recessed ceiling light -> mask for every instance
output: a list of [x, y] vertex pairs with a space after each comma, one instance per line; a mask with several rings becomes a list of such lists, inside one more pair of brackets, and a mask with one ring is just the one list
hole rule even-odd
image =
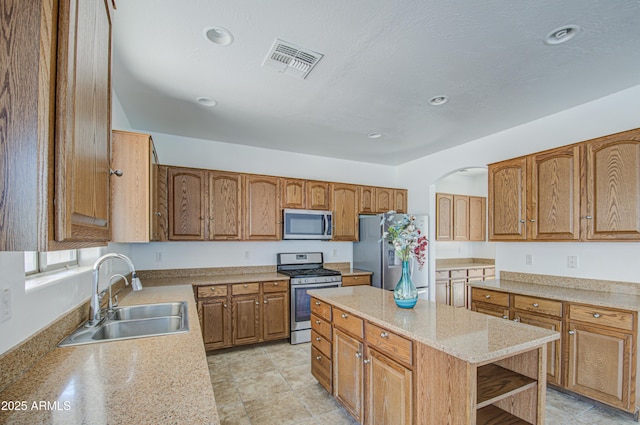
[[217, 105], [217, 101], [215, 99], [208, 97], [199, 97], [198, 99], [197, 97], [197, 102], [204, 106], [213, 107]]
[[429, 105], [430, 104], [434, 106], [439, 106], [444, 104], [448, 102], [449, 98], [447, 96], [441, 95], [440, 95], [432, 97], [429, 101]]
[[371, 139], [377, 139], [383, 136], [382, 135], [382, 134], [378, 132], [372, 132], [368, 134], [367, 137]]
[[581, 27], [577, 25], [568, 25], [556, 29], [550, 32], [545, 38], [544, 43], [548, 45], [557, 45], [568, 41], [575, 37], [581, 30]]
[[209, 27], [204, 29], [204, 35], [207, 39], [213, 43], [221, 46], [225, 46], [229, 45], [233, 42], [234, 38], [230, 31], [224, 28], [220, 27]]

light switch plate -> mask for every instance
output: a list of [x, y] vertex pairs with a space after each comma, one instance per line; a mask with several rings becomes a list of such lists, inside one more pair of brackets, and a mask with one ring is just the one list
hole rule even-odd
[[12, 315], [11, 302], [11, 293], [9, 288], [4, 288], [2, 292], [0, 299], [0, 323], [4, 322], [10, 319]]
[[578, 268], [578, 257], [576, 256], [568, 256], [567, 259], [567, 268], [571, 268], [575, 269]]

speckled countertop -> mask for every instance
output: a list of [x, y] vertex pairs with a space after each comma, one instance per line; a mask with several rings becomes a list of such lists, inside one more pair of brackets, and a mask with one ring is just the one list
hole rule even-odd
[[471, 282], [467, 283], [468, 286], [499, 291], [544, 298], [565, 301], [636, 311], [640, 311], [640, 296], [636, 295], [616, 292], [605, 292], [601, 290], [590, 290], [583, 288], [578, 289], [569, 287], [564, 287], [547, 284], [539, 284], [503, 279], [480, 282]]
[[332, 267], [326, 267], [333, 270], [336, 270], [340, 272], [342, 276], [357, 276], [372, 275], [372, 272], [367, 271], [359, 269], [356, 269], [348, 267], [344, 268]]
[[255, 282], [280, 281], [288, 281], [290, 277], [273, 272], [273, 273], [232, 274], [224, 275], [204, 276], [160, 277], [146, 277], [143, 281], [149, 281], [154, 286], [177, 285], [192, 285], [196, 286], [215, 285], [240, 283]]
[[473, 364], [484, 364], [503, 357], [527, 351], [560, 338], [559, 333], [474, 312], [461, 308], [456, 308], [419, 299], [417, 305], [412, 309], [400, 309], [395, 305], [392, 292], [366, 286], [349, 287], [313, 290], [308, 292], [313, 296], [397, 333]]
[[165, 286], [161, 287], [145, 287], [142, 291], [130, 293], [121, 300], [122, 305], [188, 300], [190, 332], [179, 334], [117, 341], [54, 349], [0, 394], [0, 402], [24, 402], [25, 410], [0, 410], [0, 423], [5, 424], [134, 424], [218, 424], [219, 421], [197, 314], [191, 286]]

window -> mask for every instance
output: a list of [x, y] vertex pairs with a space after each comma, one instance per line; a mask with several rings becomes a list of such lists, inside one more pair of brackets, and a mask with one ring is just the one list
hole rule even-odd
[[34, 274], [59, 269], [78, 264], [78, 250], [63, 250], [65, 251], [37, 252], [24, 252], [25, 272], [27, 274]]

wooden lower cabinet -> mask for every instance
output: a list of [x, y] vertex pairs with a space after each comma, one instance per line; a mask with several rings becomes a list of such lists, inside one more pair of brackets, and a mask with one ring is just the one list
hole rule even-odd
[[368, 347], [365, 351], [366, 397], [366, 423], [374, 425], [393, 424], [413, 424], [413, 374], [412, 370], [396, 362], [390, 358]]
[[367, 285], [371, 285], [371, 275], [364, 275], [348, 276], [342, 275], [342, 286], [352, 286]]
[[287, 292], [263, 294], [262, 315], [262, 338], [264, 341], [281, 339], [289, 337], [289, 297]]
[[[547, 343], [547, 382], [559, 386], [561, 385], [561, 380], [562, 346], [562, 339]], [[520, 312], [517, 312], [514, 319], [522, 323], [534, 326], [552, 330], [562, 333], [562, 320], [551, 317]]]
[[449, 305], [456, 307], [466, 307], [466, 279], [454, 279], [456, 280], [436, 281], [436, 302]]
[[226, 296], [219, 298], [214, 298], [204, 301], [197, 302], [204, 344], [209, 349], [214, 349], [227, 347], [231, 345], [231, 310], [228, 305]]
[[260, 317], [260, 308], [259, 295], [244, 295], [242, 296], [236, 296], [232, 297], [233, 333], [233, 345], [239, 345], [259, 342], [261, 334]]
[[333, 368], [334, 396], [358, 422], [363, 422], [364, 388], [364, 379], [363, 371], [364, 367], [362, 359], [363, 353], [363, 343], [339, 330], [334, 329], [333, 356]]

